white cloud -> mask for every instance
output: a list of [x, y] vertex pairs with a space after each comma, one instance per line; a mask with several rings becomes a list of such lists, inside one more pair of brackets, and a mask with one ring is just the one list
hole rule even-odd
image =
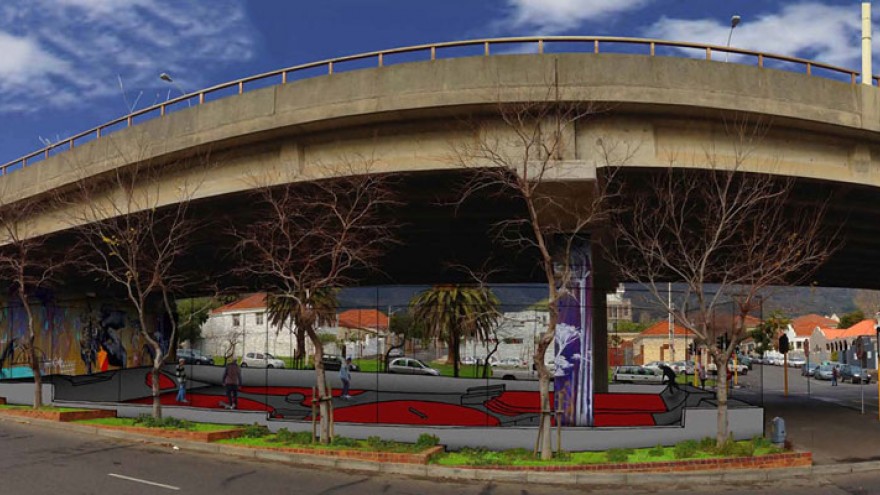
[[[744, 17], [742, 23], [736, 28], [730, 46], [757, 51], [804, 57], [831, 64], [852, 67], [860, 58], [860, 10], [857, 5], [825, 5], [813, 2], [786, 5], [779, 12], [761, 15], [753, 19]], [[645, 36], [670, 40], [695, 42], [720, 45], [725, 45], [730, 28], [728, 22], [706, 19], [682, 19], [662, 18], [646, 30]]]
[[645, 6], [654, 0], [507, 0], [510, 15], [501, 23], [510, 28], [529, 28], [534, 29], [541, 34], [552, 34], [567, 31], [578, 27], [584, 22], [606, 20], [614, 16]]
[[117, 81], [117, 73], [121, 76], [132, 100], [140, 89], [146, 93], [140, 104], [152, 104], [157, 93], [166, 91], [168, 86], [157, 78], [160, 72], [170, 72], [184, 89], [194, 90], [211, 81], [212, 70], [218, 66], [238, 63], [253, 58], [258, 35], [247, 18], [242, 0], [213, 0], [209, 2], [180, 2], [172, 0], [4, 0], [0, 14], [0, 113], [4, 113], [87, 104], [97, 98], [113, 96], [119, 99], [120, 113], [124, 109]]

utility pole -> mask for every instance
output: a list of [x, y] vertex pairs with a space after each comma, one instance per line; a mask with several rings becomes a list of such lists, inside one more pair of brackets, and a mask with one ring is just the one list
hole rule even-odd
[[674, 326], [673, 305], [671, 295], [671, 282], [669, 282], [667, 287], [668, 291], [668, 321], [669, 343], [671, 359], [670, 362], [675, 362], [675, 357]]
[[862, 64], [861, 83], [864, 85], [872, 85], [873, 81], [872, 70], [872, 33], [871, 10], [871, 2], [862, 2], [862, 14], [861, 18], [862, 22]]

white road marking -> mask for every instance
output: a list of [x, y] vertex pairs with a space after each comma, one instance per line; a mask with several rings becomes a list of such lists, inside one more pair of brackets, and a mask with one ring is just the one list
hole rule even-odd
[[108, 476], [116, 478], [130, 481], [163, 488], [176, 491], [181, 489], [178, 487], [145, 480], [131, 477], [112, 473], [108, 473]]

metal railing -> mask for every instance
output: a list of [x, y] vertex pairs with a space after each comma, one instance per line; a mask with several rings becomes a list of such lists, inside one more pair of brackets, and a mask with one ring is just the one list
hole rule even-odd
[[[215, 95], [224, 90], [232, 89], [237, 94], [242, 94], [257, 82], [271, 82], [275, 79], [274, 85], [287, 84], [291, 75], [303, 75], [307, 78], [316, 76], [305, 71], [323, 68], [319, 75], [331, 75], [346, 63], [374, 59], [376, 68], [388, 65], [388, 57], [392, 55], [411, 54], [424, 54], [426, 60], [465, 57], [480, 55], [470, 52], [464, 55], [452, 53], [452, 48], [473, 47], [482, 48], [481, 53], [484, 57], [493, 55], [493, 48], [506, 45], [518, 45], [530, 49], [526, 53], [546, 53], [553, 44], [572, 43], [584, 46], [588, 49], [573, 53], [600, 53], [600, 47], [611, 45], [636, 45], [645, 47], [648, 55], [656, 57], [657, 47], [696, 50], [708, 61], [713, 61], [713, 54], [722, 53], [742, 56], [732, 62], [742, 64], [751, 60], [763, 69], [769, 62], [785, 63], [790, 71], [801, 71], [809, 76], [817, 76], [814, 69], [823, 69], [820, 77], [844, 79], [855, 85], [861, 72], [800, 58], [722, 46], [683, 42], [636, 38], [595, 36], [548, 36], [544, 37], [519, 37], [469, 40], [419, 45], [358, 54], [313, 62], [251, 76], [217, 85], [165, 101], [134, 112], [52, 144], [0, 166], [0, 176], [69, 149], [73, 149], [77, 144], [101, 138], [121, 127], [125, 129], [136, 124], [135, 119], [149, 119], [163, 116], [170, 111], [188, 108], [195, 101], [200, 105], [206, 103], [208, 95]], [[880, 85], [880, 76], [873, 76], [872, 81]], [[451, 55], [444, 58], [438, 55]]]

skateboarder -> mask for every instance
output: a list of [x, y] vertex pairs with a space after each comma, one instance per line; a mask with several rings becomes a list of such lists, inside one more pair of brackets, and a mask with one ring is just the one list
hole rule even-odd
[[176, 370], [176, 377], [179, 385], [176, 401], [180, 403], [187, 403], [190, 401], [186, 400], [186, 381], [185, 360], [181, 358], [178, 363]]
[[224, 372], [222, 381], [226, 388], [226, 393], [229, 406], [230, 409], [237, 409], [238, 389], [242, 382], [242, 375], [241, 370], [234, 358], [226, 365]]
[[665, 379], [667, 380], [670, 390], [679, 390], [679, 387], [676, 381], [677, 376], [675, 372], [670, 367], [665, 365], [661, 365], [660, 368], [662, 371]]

